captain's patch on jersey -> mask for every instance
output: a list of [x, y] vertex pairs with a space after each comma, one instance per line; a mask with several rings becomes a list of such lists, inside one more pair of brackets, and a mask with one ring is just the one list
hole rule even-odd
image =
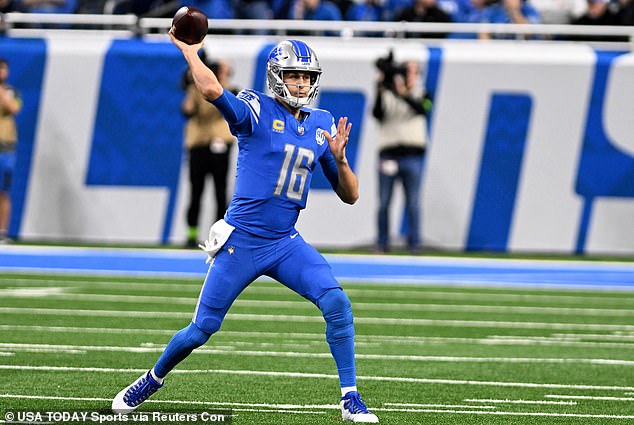
[[281, 133], [283, 133], [285, 128], [285, 124], [283, 121], [275, 119], [272, 126], [274, 132]]

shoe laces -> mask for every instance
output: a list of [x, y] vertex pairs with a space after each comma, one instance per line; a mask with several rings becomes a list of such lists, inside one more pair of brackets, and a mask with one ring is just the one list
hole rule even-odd
[[342, 399], [344, 400], [344, 408], [354, 414], [358, 414], [360, 413], [364, 414], [368, 414], [369, 412], [364, 402], [358, 392], [352, 391], [345, 395]]
[[124, 397], [124, 401], [131, 406], [136, 406], [142, 403], [162, 386], [146, 375], [131, 387], [126, 393]]

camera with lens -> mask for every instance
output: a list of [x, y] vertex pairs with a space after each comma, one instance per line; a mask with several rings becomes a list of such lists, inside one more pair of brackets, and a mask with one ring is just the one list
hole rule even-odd
[[395, 89], [395, 85], [394, 80], [396, 76], [400, 76], [405, 77], [407, 72], [406, 66], [402, 64], [397, 64], [394, 60], [394, 55], [391, 49], [386, 57], [382, 57], [377, 59], [375, 63], [376, 68], [382, 72], [384, 76], [383, 82], [383, 86], [388, 89], [393, 90]]

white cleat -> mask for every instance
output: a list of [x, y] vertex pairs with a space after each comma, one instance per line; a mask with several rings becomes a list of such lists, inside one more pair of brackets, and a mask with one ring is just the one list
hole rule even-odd
[[341, 398], [340, 405], [342, 412], [342, 417], [344, 421], [350, 421], [356, 423], [380, 423], [378, 418], [374, 413], [369, 412], [364, 402], [357, 391], [351, 391]]
[[130, 385], [119, 392], [112, 401], [112, 412], [120, 414], [127, 414], [132, 412], [148, 398], [164, 385], [156, 381], [148, 371], [136, 380]]

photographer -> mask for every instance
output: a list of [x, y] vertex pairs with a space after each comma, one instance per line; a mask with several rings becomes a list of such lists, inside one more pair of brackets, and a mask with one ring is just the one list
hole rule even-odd
[[390, 248], [389, 235], [389, 209], [395, 183], [398, 179], [404, 187], [408, 225], [408, 233], [407, 242], [409, 251], [415, 253], [420, 250], [419, 199], [423, 161], [426, 144], [426, 117], [431, 107], [431, 100], [424, 95], [421, 83], [421, 73], [419, 64], [411, 60], [401, 64], [394, 63], [392, 52], [387, 57], [377, 60], [376, 65], [380, 72], [373, 114], [380, 124], [379, 145], [379, 199], [377, 249], [381, 252], [388, 252]]
[[[216, 219], [223, 219], [228, 203], [227, 191], [229, 164], [231, 147], [235, 140], [226, 121], [218, 109], [204, 98], [196, 89], [189, 69], [182, 75], [181, 86], [185, 92], [185, 97], [181, 106], [182, 112], [187, 120], [185, 128], [184, 143], [188, 154], [189, 166], [190, 193], [186, 219], [188, 228], [186, 247], [195, 248], [198, 244], [199, 220], [202, 197], [208, 176], [213, 177], [216, 209]], [[214, 71], [220, 83], [229, 90], [238, 92], [231, 84], [232, 69], [230, 63], [225, 60], [214, 62], [209, 61], [204, 54], [200, 54], [208, 67]]]

